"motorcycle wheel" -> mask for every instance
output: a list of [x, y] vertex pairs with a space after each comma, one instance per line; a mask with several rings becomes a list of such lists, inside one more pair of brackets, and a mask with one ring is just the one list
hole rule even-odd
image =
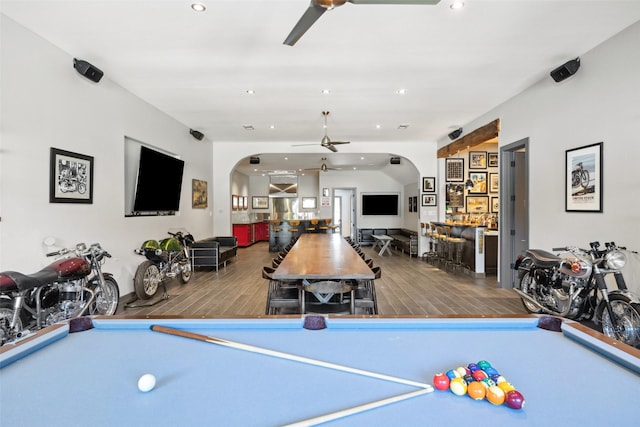
[[588, 187], [590, 179], [589, 178], [589, 172], [586, 170], [582, 170], [580, 176], [580, 183], [582, 186], [582, 187], [586, 189]]
[[6, 341], [8, 342], [13, 340], [15, 337], [15, 332], [19, 332], [23, 330], [24, 326], [27, 322], [20, 315], [19, 317], [14, 331], [9, 330], [9, 325], [13, 317], [14, 313], [13, 302], [8, 300], [4, 301], [0, 301], [0, 345]]
[[192, 276], [191, 262], [189, 258], [187, 256], [185, 265], [183, 266], [184, 270], [181, 272], [180, 277], [181, 283], [185, 284], [188, 283]]
[[97, 280], [92, 286], [92, 290], [96, 293], [94, 301], [89, 309], [89, 314], [94, 315], [114, 315], [117, 311], [119, 299], [119, 288], [117, 282], [112, 277], [104, 275], [105, 284], [103, 288]]
[[635, 347], [640, 345], [640, 304], [632, 303], [630, 299], [626, 296], [621, 294], [613, 294], [609, 296], [610, 303], [620, 329], [617, 332], [603, 303], [599, 309], [599, 317], [601, 320], [602, 332], [609, 337]]
[[134, 288], [136, 295], [139, 299], [149, 299], [155, 295], [161, 282], [161, 277], [160, 272], [157, 266], [148, 260], [139, 265], [134, 276]]
[[[535, 285], [534, 280], [530, 273], [530, 271], [526, 271], [522, 276], [520, 280], [519, 287], [521, 291], [529, 295], [535, 299], [535, 297], [532, 293], [531, 288]], [[524, 299], [521, 299], [524, 307], [528, 313], [537, 314], [543, 313], [542, 309]]]

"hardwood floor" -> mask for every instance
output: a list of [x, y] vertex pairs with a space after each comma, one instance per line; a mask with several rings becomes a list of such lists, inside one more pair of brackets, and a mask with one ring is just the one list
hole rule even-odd
[[[381, 268], [382, 276], [375, 284], [380, 315], [520, 314], [526, 313], [518, 296], [510, 289], [496, 288], [495, 276], [482, 279], [474, 279], [462, 274], [447, 273], [426, 263], [419, 258], [411, 258], [407, 255], [393, 250], [393, 256], [380, 256], [368, 246], [362, 250]], [[166, 282], [169, 298], [151, 307], [125, 308], [125, 304], [135, 298], [132, 294], [122, 297], [117, 315], [226, 316], [246, 315], [253, 316], [263, 316], [265, 312], [267, 283], [261, 276], [262, 267], [270, 264], [274, 254], [268, 252], [267, 243], [258, 243], [250, 247], [238, 249], [238, 256], [217, 272], [213, 269], [198, 268], [190, 282], [184, 286], [176, 279]], [[137, 301], [134, 303], [144, 303], [149, 301]]]

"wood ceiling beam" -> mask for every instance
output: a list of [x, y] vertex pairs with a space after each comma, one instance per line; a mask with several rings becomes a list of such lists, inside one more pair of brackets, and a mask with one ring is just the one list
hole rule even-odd
[[479, 145], [498, 136], [500, 129], [500, 120], [499, 118], [481, 127], [466, 135], [439, 149], [437, 153], [437, 158], [447, 158], [457, 153], [462, 150]]

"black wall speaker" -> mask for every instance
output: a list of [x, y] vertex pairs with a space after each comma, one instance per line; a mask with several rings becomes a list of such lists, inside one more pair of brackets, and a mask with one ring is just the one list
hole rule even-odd
[[401, 163], [400, 158], [401, 157], [391, 157], [390, 160], [390, 164], [399, 164]]
[[251, 158], [250, 156], [250, 164], [260, 164], [260, 158], [256, 156], [257, 157], [252, 156]]
[[555, 82], [560, 82], [573, 75], [577, 72], [580, 67], [580, 57], [569, 61], [557, 68], [550, 72], [550, 76], [552, 77]]
[[102, 78], [104, 73], [99, 69], [91, 64], [85, 61], [74, 58], [73, 63], [75, 68], [80, 74], [89, 79], [97, 83]]
[[189, 131], [192, 136], [198, 140], [202, 140], [204, 138], [204, 134], [196, 130], [190, 129], [190, 131]]
[[448, 134], [448, 137], [451, 139], [449, 140], [454, 140], [459, 137], [462, 133], [463, 132], [463, 128], [459, 128], [455, 130]]

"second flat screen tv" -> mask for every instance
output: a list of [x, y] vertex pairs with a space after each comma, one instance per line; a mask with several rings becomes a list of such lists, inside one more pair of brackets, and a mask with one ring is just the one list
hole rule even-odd
[[362, 215], [398, 215], [398, 204], [399, 198], [398, 194], [362, 194]]

